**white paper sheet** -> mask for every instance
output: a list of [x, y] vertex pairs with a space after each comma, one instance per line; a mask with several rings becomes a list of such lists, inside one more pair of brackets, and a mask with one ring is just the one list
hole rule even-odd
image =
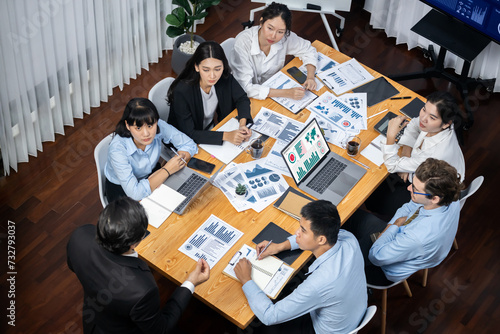
[[345, 93], [353, 89], [374, 79], [374, 77], [358, 62], [354, 59], [350, 60], [331, 68], [318, 74], [318, 76], [328, 88], [334, 91], [337, 96]]
[[[203, 149], [227, 165], [229, 163], [248, 147], [253, 139], [260, 137], [260, 134], [252, 131], [252, 135], [249, 140], [239, 145], [235, 145], [225, 140], [222, 145], [218, 145], [200, 144], [199, 147]], [[232, 118], [220, 127], [217, 131], [227, 132], [239, 129], [239, 122], [234, 118]]]
[[288, 143], [304, 128], [304, 124], [267, 108], [262, 107], [254, 119], [254, 124], [252, 128], [260, 133], [284, 142]]
[[[272, 97], [273, 101], [274, 100], [290, 111], [295, 114], [297, 113], [306, 106], [317, 97], [317, 95], [308, 90], [306, 90], [303, 98], [299, 100], [296, 100], [283, 97]], [[278, 70], [278, 72], [262, 84], [275, 89], [287, 89], [299, 87], [303, 87], [299, 83], [282, 72]]]
[[196, 261], [201, 258], [205, 259], [211, 268], [218, 262], [241, 237], [243, 233], [212, 214], [186, 241], [178, 250]]
[[383, 155], [381, 149], [380, 143], [386, 141], [386, 137], [382, 135], [380, 135], [374, 139], [370, 144], [366, 146], [366, 148], [361, 151], [361, 155], [365, 156], [368, 159], [375, 164], [379, 166], [381, 166], [384, 162]]

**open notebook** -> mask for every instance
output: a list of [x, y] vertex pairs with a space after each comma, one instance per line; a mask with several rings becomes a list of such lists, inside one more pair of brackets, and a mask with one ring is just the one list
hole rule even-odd
[[223, 273], [237, 280], [237, 278], [234, 272], [234, 268], [240, 259], [246, 258], [252, 263], [252, 270], [251, 275], [252, 279], [257, 285], [260, 288], [272, 299], [276, 298], [293, 273], [294, 269], [275, 257], [269, 256], [261, 260], [256, 260], [256, 249], [244, 244], [240, 250], [234, 255], [224, 270]]
[[147, 213], [149, 224], [156, 228], [158, 228], [170, 215], [176, 208], [186, 197], [169, 187], [163, 184], [162, 184], [152, 192], [152, 194], [140, 201]]

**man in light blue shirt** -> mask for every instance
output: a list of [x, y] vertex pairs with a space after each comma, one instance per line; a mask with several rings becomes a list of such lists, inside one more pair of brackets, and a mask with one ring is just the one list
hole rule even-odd
[[264, 328], [266, 332], [281, 332], [294, 333], [347, 333], [357, 327], [364, 316], [367, 306], [367, 294], [362, 255], [357, 241], [352, 234], [344, 230], [340, 230], [340, 220], [336, 207], [330, 202], [322, 200], [309, 203], [301, 209], [300, 227], [295, 235], [288, 238], [285, 242], [277, 244], [272, 243], [266, 250], [267, 240], [256, 246], [259, 259], [287, 250], [301, 249], [311, 251], [316, 259], [309, 268], [306, 279], [288, 296], [274, 304], [251, 279], [251, 263], [246, 259], [241, 259], [235, 267], [236, 275], [243, 285], [243, 290], [251, 308], [260, 321], [266, 325], [283, 324]]
[[[349, 220], [344, 227], [353, 232], [359, 240], [365, 259], [365, 269], [368, 283], [376, 285], [388, 285], [406, 279], [418, 270], [435, 267], [442, 262], [449, 252], [456, 234], [459, 219], [460, 205], [458, 201], [460, 192], [464, 188], [456, 169], [445, 161], [429, 158], [417, 168], [413, 179], [413, 183], [408, 187], [412, 200], [398, 209], [395, 215], [388, 224], [369, 213], [359, 210]], [[371, 245], [371, 234], [382, 231], [375, 242]]]

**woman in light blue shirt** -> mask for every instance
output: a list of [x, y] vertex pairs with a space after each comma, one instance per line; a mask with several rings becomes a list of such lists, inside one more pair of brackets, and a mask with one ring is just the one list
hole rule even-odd
[[[147, 196], [170, 176], [185, 166], [184, 161], [188, 161], [197, 151], [197, 147], [193, 140], [164, 121], [159, 119], [158, 111], [152, 102], [145, 98], [134, 98], [127, 103], [122, 117], [116, 127], [114, 135], [109, 147], [107, 160], [104, 171], [106, 177], [105, 194], [110, 202], [118, 198], [128, 196], [136, 200], [140, 200]], [[171, 144], [177, 148], [179, 154], [162, 166], [159, 161], [162, 145], [162, 141], [167, 144]]]

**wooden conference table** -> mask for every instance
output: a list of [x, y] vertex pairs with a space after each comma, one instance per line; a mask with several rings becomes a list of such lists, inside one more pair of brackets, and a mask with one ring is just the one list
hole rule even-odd
[[[244, 244], [253, 245], [252, 239], [271, 221], [293, 234], [299, 227], [299, 222], [270, 205], [260, 213], [250, 210], [238, 213], [232, 206], [220, 190], [211, 186], [187, 209], [184, 215], [173, 214], [157, 229], [149, 226], [151, 233], [137, 248], [140, 257], [160, 273], [180, 285], [195, 266], [195, 261], [177, 250], [196, 230], [212, 214], [245, 233], [240, 239], [211, 270], [210, 279], [196, 288], [195, 296], [242, 329], [246, 328], [255, 317], [241, 288], [241, 283], [223, 274], [223, 270], [233, 255]], [[371, 167], [364, 176], [338, 206], [339, 214], [344, 223], [389, 174], [383, 164], [380, 168], [359, 154], [356, 159]], [[252, 117], [256, 115], [263, 106], [303, 122], [308, 118], [310, 111], [304, 110], [295, 115], [269, 98], [265, 100], [251, 100]], [[368, 117], [387, 108], [392, 112], [399, 113], [399, 109], [411, 100], [387, 100], [368, 108]], [[368, 120], [368, 130], [362, 131], [359, 135], [362, 141], [361, 150], [379, 134], [372, 127], [385, 115], [382, 114]], [[318, 51], [341, 63], [351, 58], [316, 40], [313, 44]], [[197, 157], [215, 164], [217, 169], [224, 164], [200, 148]], [[295, 270], [300, 269], [312, 255], [308, 252], [304, 252], [292, 265]], [[414, 97], [419, 96], [398, 83], [388, 79], [400, 92], [400, 96], [410, 96]], [[243, 152], [233, 161], [243, 163], [253, 160], [248, 153]], [[333, 151], [349, 159], [344, 150], [330, 144]], [[285, 68], [301, 65], [301, 61], [296, 57]], [[376, 78], [382, 75], [365, 67]], [[270, 147], [275, 143], [271, 137], [265, 144]], [[295, 187], [294, 181], [286, 176], [288, 184]], [[320, 95], [328, 89], [324, 87], [316, 94]], [[235, 110], [231, 117], [237, 116]], [[268, 147], [264, 154], [270, 151]]]

